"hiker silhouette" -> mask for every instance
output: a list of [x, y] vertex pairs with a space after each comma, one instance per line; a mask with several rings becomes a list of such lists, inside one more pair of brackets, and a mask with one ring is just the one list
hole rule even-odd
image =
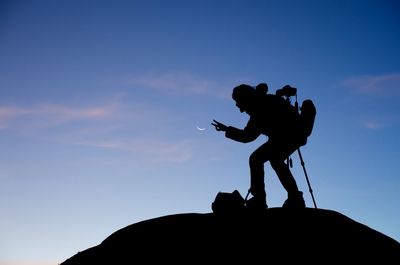
[[302, 131], [301, 119], [296, 107], [290, 104], [286, 97], [294, 95], [297, 89], [287, 85], [276, 91], [276, 94], [268, 94], [268, 85], [264, 83], [260, 83], [255, 87], [245, 84], [241, 84], [233, 89], [232, 97], [240, 111], [244, 112], [250, 116], [247, 124], [244, 129], [240, 129], [226, 125], [216, 120], [212, 123], [216, 130], [224, 132], [226, 137], [239, 142], [246, 143], [253, 141], [262, 134], [267, 136], [268, 140], [254, 151], [249, 157], [250, 177], [250, 187], [249, 192], [252, 196], [246, 203], [246, 207], [250, 209], [263, 209], [267, 208], [264, 178], [264, 165], [268, 160], [277, 175], [288, 196], [283, 205], [286, 208], [305, 208], [305, 202], [303, 198], [303, 193], [299, 190], [296, 182], [289, 168], [285, 161], [293, 152], [306, 143], [307, 137]]

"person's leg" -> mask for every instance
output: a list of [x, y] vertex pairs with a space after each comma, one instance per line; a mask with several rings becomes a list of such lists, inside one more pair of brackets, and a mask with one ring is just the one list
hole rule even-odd
[[266, 161], [268, 161], [272, 153], [271, 152], [270, 144], [267, 142], [258, 148], [251, 154], [249, 158], [250, 174], [250, 178], [251, 184], [250, 191], [253, 196], [253, 201], [258, 201], [266, 205], [266, 197], [265, 186], [264, 177], [265, 179], [264, 172], [264, 165]]
[[305, 203], [303, 197], [303, 193], [299, 190], [296, 182], [288, 166], [284, 161], [291, 153], [293, 153], [294, 148], [289, 145], [278, 145], [278, 143], [272, 143], [271, 146], [274, 153], [270, 161], [271, 166], [276, 173], [282, 185], [288, 194], [288, 198], [285, 202], [283, 206], [285, 207], [300, 208], [305, 208]]
[[289, 194], [294, 194], [299, 192], [297, 184], [290, 170], [284, 160], [278, 159], [271, 159], [270, 162], [272, 168], [273, 168], [277, 175], [281, 183], [284, 188], [288, 193]]

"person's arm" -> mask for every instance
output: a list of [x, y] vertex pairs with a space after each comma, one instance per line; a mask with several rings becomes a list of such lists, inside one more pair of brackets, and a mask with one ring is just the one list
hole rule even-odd
[[256, 139], [260, 134], [257, 130], [255, 130], [250, 121], [244, 129], [239, 129], [232, 126], [226, 126], [226, 125], [215, 120], [214, 119], [212, 125], [214, 126], [217, 131], [221, 131], [225, 132], [226, 137], [239, 142], [246, 143], [250, 142]]
[[226, 129], [225, 135], [226, 137], [239, 142], [246, 143], [253, 141], [261, 134], [252, 126], [250, 121], [244, 129], [240, 129], [230, 126]]

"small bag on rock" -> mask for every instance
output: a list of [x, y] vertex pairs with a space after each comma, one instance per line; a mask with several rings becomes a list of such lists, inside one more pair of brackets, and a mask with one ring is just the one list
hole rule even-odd
[[212, 204], [212, 211], [215, 213], [233, 213], [241, 211], [245, 208], [245, 200], [237, 190], [234, 190], [234, 191], [230, 193], [226, 192], [218, 192], [214, 201]]

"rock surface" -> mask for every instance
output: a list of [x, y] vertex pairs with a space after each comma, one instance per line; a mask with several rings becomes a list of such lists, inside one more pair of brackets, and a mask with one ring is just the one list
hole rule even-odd
[[322, 209], [307, 208], [299, 210], [292, 210], [280, 208], [269, 208], [262, 212], [255, 213], [249, 212], [240, 212], [232, 214], [198, 213], [186, 213], [169, 215], [139, 222], [121, 229], [112, 234], [100, 244], [79, 253], [64, 261], [61, 265], [124, 264], [163, 262], [187, 263], [205, 262], [210, 263], [221, 262], [225, 263], [242, 261], [244, 262], [271, 263], [281, 262], [285, 264], [291, 262], [300, 262], [304, 264], [321, 264], [333, 262], [347, 262], [378, 261], [382, 264], [400, 264], [400, 243], [389, 237], [363, 224], [357, 222], [335, 211]]

